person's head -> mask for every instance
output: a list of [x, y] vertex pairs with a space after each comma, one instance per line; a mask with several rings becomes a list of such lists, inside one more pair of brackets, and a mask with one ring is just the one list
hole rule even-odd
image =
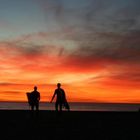
[[34, 86], [34, 90], [37, 91], [37, 86]]
[[59, 83], [57, 83], [57, 87], [60, 88], [61, 86], [61, 84]]

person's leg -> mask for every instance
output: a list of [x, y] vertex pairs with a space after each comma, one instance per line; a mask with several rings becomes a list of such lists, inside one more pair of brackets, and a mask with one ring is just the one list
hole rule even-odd
[[39, 103], [36, 103], [36, 109], [38, 112], [39, 108]]
[[62, 103], [60, 103], [59, 106], [59, 110], [62, 111]]
[[34, 110], [34, 105], [32, 103], [31, 108], [31, 110]]
[[55, 105], [55, 110], [58, 111], [58, 102], [56, 102]]

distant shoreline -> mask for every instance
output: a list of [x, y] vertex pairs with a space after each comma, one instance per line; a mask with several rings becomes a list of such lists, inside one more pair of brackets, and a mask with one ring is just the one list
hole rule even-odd
[[[110, 111], [110, 112], [113, 111], [125, 111], [130, 112], [128, 111], [134, 112], [140, 110], [140, 104], [136, 104], [122, 103], [112, 103], [114, 104], [110, 103], [87, 103], [83, 102], [85, 103], [79, 102], [69, 102], [71, 112], [72, 111], [107, 111], [105, 112]], [[30, 106], [29, 106], [28, 102], [0, 102], [0, 110], [30, 110]], [[40, 110], [55, 110], [55, 102], [51, 103], [47, 102], [40, 102]]]
[[[112, 102], [82, 102], [76, 101], [78, 102], [68, 102], [71, 103], [79, 103], [83, 104], [81, 103], [90, 104], [130, 104], [134, 105], [132, 104], [136, 105], [140, 105], [140, 103], [132, 103], [134, 102], [127, 103], [123, 102], [125, 103], [122, 102], [118, 103], [114, 102], [116, 103]], [[0, 103], [6, 102], [13, 103], [27, 103], [27, 101], [0, 101]], [[48, 101], [40, 101], [40, 103], [51, 103]]]

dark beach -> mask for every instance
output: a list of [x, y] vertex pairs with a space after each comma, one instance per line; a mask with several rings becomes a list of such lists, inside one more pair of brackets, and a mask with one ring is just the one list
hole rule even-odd
[[73, 111], [67, 112], [65, 111], [61, 113], [57, 113], [54, 111], [46, 111], [42, 110], [37, 113], [36, 112], [32, 113], [28, 110], [0, 110], [0, 118], [1, 136], [3, 140], [6, 139], [14, 139], [12, 140], [19, 139], [19, 140], [26, 139], [37, 140], [62, 139], [60, 140], [66, 139], [64, 140], [70, 139], [68, 140], [76, 139], [81, 140], [79, 139], [87, 140], [91, 139], [92, 140], [125, 140], [130, 139], [135, 140], [140, 138], [140, 125], [139, 121], [140, 117], [140, 112], [108, 112], [78, 111]]

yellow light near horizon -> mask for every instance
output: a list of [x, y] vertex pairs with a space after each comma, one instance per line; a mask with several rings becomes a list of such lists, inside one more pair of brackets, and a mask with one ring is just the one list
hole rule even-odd
[[77, 74], [72, 73], [70, 74], [65, 73], [60, 75], [59, 75], [55, 77], [52, 81], [52, 82], [57, 83], [59, 78], [60, 79], [62, 79], [60, 80], [64, 83], [74, 84], [72, 83], [77, 84], [78, 84], [82, 82], [84, 82], [91, 78], [91, 77], [94, 78], [95, 76], [95, 78], [100, 74], [94, 74], [96, 73], [92, 74], [94, 73], [88, 74], [79, 74], [75, 73]]

